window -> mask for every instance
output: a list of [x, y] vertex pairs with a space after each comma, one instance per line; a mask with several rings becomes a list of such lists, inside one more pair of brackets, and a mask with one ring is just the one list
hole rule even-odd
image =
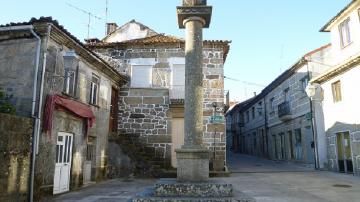
[[289, 88], [286, 88], [284, 91], [284, 101], [287, 102], [288, 102], [290, 97], [289, 96]]
[[273, 96], [270, 100], [270, 112], [274, 112], [275, 110], [275, 104], [274, 106], [275, 102], [274, 104], [274, 98]]
[[97, 75], [93, 74], [92, 77], [90, 89], [90, 104], [97, 105], [98, 103], [98, 95], [100, 79], [99, 78]]
[[255, 119], [255, 107], [252, 107], [252, 119]]
[[350, 18], [347, 18], [346, 20], [341, 23], [340, 22], [339, 28], [340, 40], [340, 44], [342, 48], [343, 48], [351, 43], [350, 31], [349, 26]]
[[74, 97], [75, 96], [76, 86], [76, 72], [72, 70], [69, 69], [65, 69], [64, 84], [64, 93], [68, 94], [69, 95]]
[[172, 71], [172, 85], [170, 93], [170, 99], [184, 99], [185, 97], [185, 65], [173, 65]]
[[148, 88], [152, 87], [152, 66], [136, 65], [138, 66], [132, 66], [131, 81], [131, 87]]
[[307, 91], [305, 91], [308, 84], [309, 79], [308, 76], [306, 76], [300, 80], [301, 82], [302, 91], [305, 93]]
[[340, 102], [342, 100], [341, 89], [341, 85], [340, 81], [335, 81], [337, 82], [332, 83], [332, 87], [333, 101], [333, 102], [337, 103], [335, 102]]
[[78, 61], [76, 53], [73, 51], [67, 51], [63, 57], [64, 59], [64, 79], [63, 92], [68, 95], [74, 97], [76, 96], [77, 80], [78, 65]]
[[258, 105], [257, 109], [259, 117], [260, 116], [262, 116], [262, 102], [259, 102]]
[[246, 121], [248, 124], [249, 120], [249, 111], [246, 111]]

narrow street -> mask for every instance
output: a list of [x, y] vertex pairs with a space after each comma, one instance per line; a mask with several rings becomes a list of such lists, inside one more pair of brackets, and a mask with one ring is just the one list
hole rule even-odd
[[[229, 168], [232, 173], [230, 177], [220, 179], [233, 184], [235, 192], [244, 194], [253, 197], [259, 202], [264, 202], [271, 201], [282, 202], [289, 201], [294, 202], [306, 201], [323, 202], [327, 201], [340, 202], [348, 202], [360, 201], [360, 183], [359, 179], [350, 175], [324, 171], [316, 171], [307, 165], [278, 162], [267, 160], [245, 155], [229, 153], [228, 158], [228, 164]], [[73, 192], [66, 193], [43, 201], [62, 201], [66, 202], [77, 201], [84, 202], [107, 201], [127, 201], [140, 192], [153, 185], [158, 180], [154, 179], [132, 179], [121, 179], [111, 180], [94, 185], [89, 186]]]

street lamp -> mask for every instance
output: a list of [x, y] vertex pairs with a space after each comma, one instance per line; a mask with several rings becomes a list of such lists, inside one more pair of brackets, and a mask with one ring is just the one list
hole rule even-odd
[[321, 168], [320, 162], [319, 159], [319, 153], [318, 136], [317, 125], [315, 116], [315, 112], [314, 101], [319, 100], [318, 98], [319, 98], [321, 93], [318, 91], [321, 91], [321, 86], [318, 84], [308, 84], [306, 87], [305, 91], [307, 95], [310, 99], [310, 105], [311, 115], [312, 127], [314, 138], [313, 136], [314, 142], [315, 162], [315, 168], [317, 169]]

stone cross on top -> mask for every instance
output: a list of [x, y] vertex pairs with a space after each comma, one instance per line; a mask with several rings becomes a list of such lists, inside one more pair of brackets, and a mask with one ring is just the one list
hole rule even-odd
[[201, 5], [205, 5], [207, 4], [207, 0], [183, 0], [183, 6], [194, 6]]

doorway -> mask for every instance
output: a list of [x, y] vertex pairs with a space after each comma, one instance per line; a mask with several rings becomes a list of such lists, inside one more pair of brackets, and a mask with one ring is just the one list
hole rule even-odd
[[290, 160], [293, 160], [295, 155], [294, 154], [293, 138], [293, 136], [292, 131], [288, 131], [289, 147]]
[[350, 140], [350, 136], [349, 132], [342, 132], [336, 134], [337, 138], [337, 150], [338, 164], [338, 168], [339, 172], [348, 173], [353, 173], [353, 164], [352, 160]]
[[281, 149], [280, 158], [281, 160], [285, 160], [286, 156], [285, 155], [285, 135], [284, 133], [280, 133], [279, 135], [280, 139], [280, 151]]
[[112, 87], [111, 96], [110, 114], [109, 121], [109, 132], [117, 132], [118, 124], [118, 90], [116, 88]]
[[96, 152], [95, 151], [96, 142], [96, 138], [94, 137], [88, 136], [87, 144], [86, 149], [86, 157], [84, 163], [84, 184], [88, 184], [91, 183], [92, 179], [92, 168], [94, 164], [93, 162], [95, 158], [94, 159]]
[[182, 118], [173, 118], [172, 121], [172, 150], [171, 163], [174, 168], [178, 167], [177, 166], [177, 161], [176, 154], [175, 150], [178, 149], [182, 148], [181, 147], [184, 143], [184, 119]]
[[72, 154], [73, 134], [70, 133], [60, 132], [58, 134], [56, 148], [56, 158], [54, 178], [54, 186], [53, 193], [56, 194], [62, 193], [68, 191], [69, 191], [70, 178], [70, 174], [72, 158]]
[[301, 129], [295, 129], [295, 158], [297, 161], [301, 161], [302, 159], [303, 154], [302, 153], [302, 138]]

